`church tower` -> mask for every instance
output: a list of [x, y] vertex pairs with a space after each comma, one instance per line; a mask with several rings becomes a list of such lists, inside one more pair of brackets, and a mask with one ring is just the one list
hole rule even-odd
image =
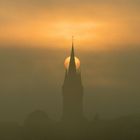
[[72, 41], [72, 44], [71, 55], [68, 59], [68, 61], [66, 58], [66, 62], [68, 66], [69, 67], [66, 67], [65, 77], [62, 89], [63, 99], [63, 120], [70, 121], [75, 121], [83, 119], [83, 88], [81, 78], [80, 66], [80, 62], [78, 58], [75, 57], [74, 50], [74, 45]]

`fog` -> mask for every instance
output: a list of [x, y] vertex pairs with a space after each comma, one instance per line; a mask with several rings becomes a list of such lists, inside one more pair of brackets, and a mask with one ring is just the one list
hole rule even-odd
[[[62, 113], [62, 86], [64, 78], [65, 70], [63, 64], [66, 57], [69, 56], [71, 47], [64, 49], [51, 49], [54, 47], [42, 48], [38, 48], [6, 47], [1, 47], [0, 50], [0, 107], [1, 114], [0, 121], [14, 121], [23, 122], [27, 115], [35, 110], [40, 109], [46, 112], [51, 119], [56, 120], [60, 120]], [[140, 89], [139, 85], [140, 81], [140, 77], [139, 73], [140, 69], [140, 58], [139, 54], [140, 52], [139, 47], [127, 47], [127, 49], [120, 49], [96, 51], [91, 51], [85, 50], [75, 49], [77, 57], [81, 59], [81, 64], [82, 80], [84, 88], [84, 115], [89, 119], [91, 119], [98, 113], [102, 119], [116, 118], [127, 115], [140, 113]]]

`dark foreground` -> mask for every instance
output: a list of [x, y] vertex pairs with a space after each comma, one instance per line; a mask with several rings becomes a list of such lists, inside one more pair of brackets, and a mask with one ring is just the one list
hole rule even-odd
[[92, 122], [84, 121], [80, 121], [80, 120], [68, 122], [67, 121], [55, 122], [51, 121], [44, 112], [38, 111], [37, 111], [33, 113], [25, 120], [24, 125], [21, 126], [16, 123], [9, 122], [5, 123], [4, 122], [0, 124], [0, 140], [54, 140], [58, 139], [63, 140], [140, 140], [140, 115], [135, 115], [127, 117], [123, 117], [115, 120], [100, 120], [99, 118], [95, 118]]

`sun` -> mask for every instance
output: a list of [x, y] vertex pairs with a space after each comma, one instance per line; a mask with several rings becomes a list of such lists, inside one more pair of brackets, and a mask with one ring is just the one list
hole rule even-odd
[[[64, 67], [67, 69], [69, 69], [70, 57], [70, 56], [66, 58], [64, 62]], [[80, 61], [76, 56], [75, 59], [76, 69], [79, 69], [80, 67]]]

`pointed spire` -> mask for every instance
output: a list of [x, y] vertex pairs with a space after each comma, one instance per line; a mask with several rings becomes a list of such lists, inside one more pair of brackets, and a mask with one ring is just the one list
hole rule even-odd
[[72, 36], [72, 47], [71, 54], [71, 58], [75, 57], [74, 50], [74, 36]]
[[74, 47], [74, 36], [72, 36], [72, 47]]
[[69, 72], [70, 73], [76, 73], [76, 67], [75, 60], [74, 47], [74, 37], [72, 35], [72, 47], [70, 59]]

